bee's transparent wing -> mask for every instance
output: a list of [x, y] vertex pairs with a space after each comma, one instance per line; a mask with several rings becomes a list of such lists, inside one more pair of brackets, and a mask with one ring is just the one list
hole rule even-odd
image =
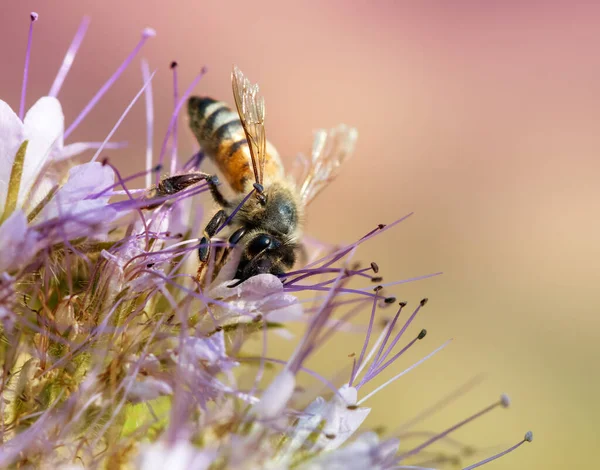
[[342, 124], [328, 131], [322, 129], [316, 130], [311, 155], [310, 165], [299, 185], [302, 201], [306, 204], [310, 203], [316, 196], [320, 192], [337, 176], [342, 163], [350, 157], [354, 150], [357, 137], [357, 130]]
[[259, 95], [259, 88], [257, 84], [252, 84], [235, 65], [232, 74], [232, 86], [235, 103], [249, 146], [256, 183], [263, 185], [263, 180], [266, 150], [266, 137], [264, 125], [265, 117], [265, 113], [264, 98]]

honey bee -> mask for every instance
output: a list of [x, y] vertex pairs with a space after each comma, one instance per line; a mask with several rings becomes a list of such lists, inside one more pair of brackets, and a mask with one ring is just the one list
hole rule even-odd
[[188, 112], [190, 128], [205, 155], [215, 164], [236, 196], [228, 200], [219, 189], [216, 177], [201, 173], [192, 173], [172, 176], [161, 181], [154, 191], [155, 196], [172, 194], [202, 180], [207, 180], [213, 198], [220, 207], [205, 227], [198, 251], [199, 260], [198, 281], [202, 279], [211, 254], [211, 240], [226, 224], [228, 231], [227, 246], [215, 248], [212, 274], [213, 278], [225, 263], [231, 248], [237, 246], [241, 251], [235, 277], [237, 281], [232, 287], [258, 274], [265, 273], [281, 275], [292, 269], [302, 249], [301, 239], [305, 208], [324, 187], [337, 176], [340, 166], [352, 153], [357, 136], [356, 130], [342, 125], [329, 131], [321, 130], [316, 131], [310, 159], [301, 158], [302, 170], [296, 181], [286, 174], [277, 150], [266, 138], [264, 101], [257, 84], [251, 84], [238, 68], [234, 67], [232, 74], [232, 86], [236, 112], [223, 102], [207, 97], [192, 96], [188, 100]]

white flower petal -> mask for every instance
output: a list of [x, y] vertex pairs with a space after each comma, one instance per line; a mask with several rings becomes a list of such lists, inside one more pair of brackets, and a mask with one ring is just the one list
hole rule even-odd
[[397, 451], [399, 442], [396, 440], [390, 440], [380, 444], [378, 436], [374, 433], [370, 432], [361, 435], [353, 442], [344, 447], [333, 452], [326, 452], [320, 455], [299, 467], [300, 470], [383, 470], [390, 467], [390, 462], [391, 458]]
[[284, 369], [268, 386], [263, 393], [259, 403], [254, 407], [254, 411], [261, 419], [272, 419], [278, 417], [284, 409], [292, 395], [295, 388], [295, 375], [287, 369]]
[[172, 445], [162, 442], [158, 442], [145, 446], [142, 450], [139, 460], [139, 470], [206, 470], [216, 458], [216, 453], [213, 451], [200, 451], [190, 443], [181, 439]]
[[370, 412], [371, 408], [361, 407], [356, 407], [357, 399], [357, 389], [346, 384], [339, 389], [337, 394], [332, 398], [325, 416], [326, 423], [323, 429], [323, 434], [320, 439], [319, 445], [324, 450], [331, 450], [335, 449], [344, 443], [347, 439], [351, 437], [364, 421]]
[[116, 217], [116, 211], [106, 207], [110, 197], [109, 193], [94, 199], [86, 199], [87, 197], [105, 189], [114, 183], [114, 173], [112, 169], [97, 162], [90, 162], [70, 168], [68, 181], [60, 188], [36, 218], [36, 222], [43, 222], [57, 217], [76, 216], [77, 221], [67, 222], [64, 226], [62, 235], [68, 238], [75, 236], [91, 236], [102, 237], [105, 233], [106, 224]]
[[[212, 299], [225, 300], [233, 308], [225, 309], [219, 306], [213, 306], [213, 313], [221, 324], [225, 324], [234, 319], [238, 321], [251, 321], [254, 317], [261, 315], [269, 321], [278, 322], [299, 320], [303, 313], [301, 305], [296, 297], [284, 292], [281, 280], [276, 276], [269, 274], [260, 274], [250, 278], [241, 284], [233, 288], [229, 287], [234, 281], [230, 279], [218, 283], [214, 282], [206, 295]], [[238, 311], [242, 311], [249, 315], [243, 315]]]
[[0, 100], [0, 214], [2, 213], [6, 199], [8, 184], [15, 156], [20, 146], [24, 140], [23, 133], [23, 125], [19, 118], [5, 101]]
[[48, 159], [53, 148], [63, 148], [64, 117], [60, 103], [55, 97], [41, 97], [27, 113], [24, 120], [24, 139], [29, 141], [26, 153], [22, 177], [19, 192], [18, 205], [21, 206], [26, 199], [30, 190]]
[[26, 264], [35, 254], [39, 248], [38, 241], [38, 233], [28, 229], [27, 218], [21, 210], [15, 210], [0, 226], [0, 257], [0, 272], [8, 271], [16, 269]]
[[148, 376], [135, 381], [134, 382], [129, 389], [128, 398], [134, 402], [142, 402], [152, 400], [161, 396], [170, 395], [173, 393], [172, 387], [165, 381]]

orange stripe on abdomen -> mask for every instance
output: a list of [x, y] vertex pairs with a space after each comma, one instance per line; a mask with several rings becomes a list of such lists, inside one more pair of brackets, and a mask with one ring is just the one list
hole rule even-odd
[[[250, 152], [242, 125], [237, 112], [232, 111], [225, 103], [206, 97], [191, 97], [188, 101], [188, 111], [191, 128], [206, 156], [214, 162], [233, 190], [239, 193], [245, 192], [247, 181], [254, 181], [254, 173], [252, 168]], [[281, 164], [278, 156], [274, 148], [266, 155], [265, 168], [265, 176], [270, 177], [282, 172]]]

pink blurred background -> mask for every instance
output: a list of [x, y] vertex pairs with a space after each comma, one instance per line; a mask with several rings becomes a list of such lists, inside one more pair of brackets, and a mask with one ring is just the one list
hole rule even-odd
[[[49, 4], [27, 1], [3, 3], [0, 32], [1, 98], [18, 107], [30, 9], [41, 14], [35, 28], [27, 106], [47, 92], [83, 14], [91, 15], [92, 23], [60, 97], [69, 124], [136, 44], [142, 27], [153, 26], [158, 34], [69, 140], [95, 140], [106, 135], [142, 84], [138, 58], [145, 57], [158, 72], [154, 81], [157, 152], [172, 109], [170, 62], [177, 59], [182, 90], [204, 64], [210, 69], [195, 91], [230, 101], [230, 72], [233, 62], [260, 85], [267, 102], [268, 136], [288, 157], [309, 148], [312, 129], [345, 122], [359, 128], [358, 151], [337, 181], [309, 208], [308, 233], [328, 242], [353, 241], [379, 223], [387, 223], [413, 210], [416, 215], [362, 249], [361, 259], [377, 260], [387, 280], [443, 271], [443, 276], [397, 288], [394, 294], [415, 304], [424, 295], [431, 300], [415, 327], [430, 331], [415, 359], [453, 336], [452, 346], [378, 395], [368, 423], [392, 428], [469, 378], [484, 371], [485, 382], [420, 428], [439, 431], [494, 401], [501, 391], [511, 394], [513, 407], [493, 413], [454, 434], [458, 440], [493, 451], [517, 441], [531, 428], [536, 441], [486, 469], [593, 468], [598, 444], [600, 332], [599, 300], [600, 122], [600, 7], [566, 2], [534, 6], [509, 2], [432, 2], [411, 6], [392, 1], [264, 2], [134, 1], [83, 2], [71, 0]], [[140, 100], [113, 139], [129, 141], [129, 149], [109, 152], [111, 159], [127, 173], [141, 168], [145, 146], [144, 105]], [[317, 364], [319, 370], [333, 372], [362, 344], [358, 335], [329, 345], [331, 364]], [[189, 133], [180, 132], [180, 155], [189, 156], [193, 145]]]

